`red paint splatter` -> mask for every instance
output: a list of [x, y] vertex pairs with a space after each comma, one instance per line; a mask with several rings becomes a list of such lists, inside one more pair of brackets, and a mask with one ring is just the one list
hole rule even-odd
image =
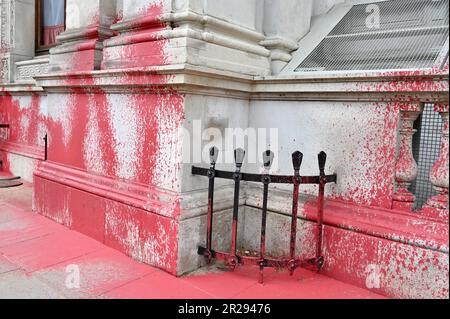
[[102, 69], [109, 69], [113, 68], [117, 69], [159, 65], [163, 65], [167, 64], [167, 57], [164, 51], [168, 40], [161, 35], [161, 31], [167, 28], [167, 24], [160, 21], [164, 10], [164, 5], [161, 3], [154, 3], [145, 9], [135, 18], [131, 21], [127, 23], [126, 31], [117, 36], [104, 41]]

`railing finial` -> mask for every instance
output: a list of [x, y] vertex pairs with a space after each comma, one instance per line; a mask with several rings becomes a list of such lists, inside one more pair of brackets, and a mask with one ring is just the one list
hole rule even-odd
[[210, 162], [211, 166], [215, 166], [216, 163], [218, 158], [219, 153], [219, 149], [216, 147], [211, 147], [209, 150], [209, 154]]
[[303, 154], [299, 151], [295, 151], [292, 155], [292, 160], [294, 169], [297, 173], [299, 171], [302, 163], [303, 158]]
[[237, 148], [234, 152], [234, 156], [235, 160], [236, 168], [239, 169], [241, 168], [244, 161], [245, 155], [245, 150], [241, 148]]
[[263, 164], [265, 169], [268, 170], [269, 170], [273, 163], [274, 157], [274, 153], [272, 151], [268, 150], [267, 149], [264, 153], [263, 151]]

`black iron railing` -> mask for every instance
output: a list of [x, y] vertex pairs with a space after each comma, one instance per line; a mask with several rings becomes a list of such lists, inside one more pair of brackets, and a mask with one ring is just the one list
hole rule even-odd
[[[235, 149], [235, 164], [237, 169], [233, 172], [229, 171], [215, 170], [219, 150], [214, 146], [210, 151], [210, 169], [192, 166], [192, 174], [209, 177], [206, 247], [198, 247], [198, 253], [206, 257], [209, 264], [212, 258], [226, 262], [232, 270], [239, 264], [249, 264], [259, 266], [260, 271], [259, 282], [263, 282], [264, 267], [287, 268], [292, 276], [296, 268], [303, 266], [314, 266], [319, 272], [324, 262], [322, 251], [324, 191], [327, 183], [336, 182], [337, 174], [325, 175], [325, 167], [327, 156], [325, 152], [318, 153], [319, 176], [300, 176], [300, 169], [304, 155], [298, 151], [292, 153], [292, 159], [294, 171], [294, 175], [269, 175], [270, 168], [273, 162], [274, 154], [269, 150], [263, 153], [264, 169], [263, 174], [253, 174], [240, 172], [244, 161], [245, 153], [243, 149]], [[267, 207], [269, 184], [293, 184], [292, 213], [290, 240], [290, 249], [289, 258], [278, 259], [267, 257], [265, 252]], [[237, 228], [239, 213], [239, 198], [241, 181], [263, 183], [263, 199], [261, 225], [260, 248], [259, 257], [239, 255], [237, 251]], [[299, 189], [302, 184], [319, 184], [318, 205], [318, 213], [315, 236], [316, 244], [316, 252], [315, 257], [303, 260], [296, 257], [296, 241]], [[216, 178], [234, 180], [235, 184], [233, 209], [231, 243], [231, 251], [227, 253], [214, 250], [212, 246], [212, 241], [214, 205], [214, 182]]]

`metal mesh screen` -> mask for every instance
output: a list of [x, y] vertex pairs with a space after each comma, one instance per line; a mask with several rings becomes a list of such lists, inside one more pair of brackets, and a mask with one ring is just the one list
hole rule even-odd
[[415, 123], [415, 127], [418, 131], [413, 138], [413, 154], [418, 164], [418, 176], [415, 182], [411, 185], [410, 190], [416, 197], [415, 209], [420, 209], [426, 202], [428, 198], [436, 194], [435, 190], [432, 187], [429, 176], [431, 168], [440, 155], [441, 133], [443, 127], [443, 123], [438, 112], [434, 112], [433, 108], [433, 104], [426, 104], [422, 114]]
[[[316, 71], [364, 70], [409, 69], [428, 68], [433, 66], [448, 38], [449, 0], [392, 0], [373, 4], [355, 5], [336, 26], [296, 69], [297, 72]], [[372, 20], [373, 15], [377, 15], [379, 19]]]

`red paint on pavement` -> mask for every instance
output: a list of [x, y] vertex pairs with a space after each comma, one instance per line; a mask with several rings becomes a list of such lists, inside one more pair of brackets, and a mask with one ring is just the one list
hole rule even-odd
[[[79, 233], [67, 230], [58, 224], [48, 221], [42, 225], [44, 218], [31, 212], [31, 199], [28, 195], [29, 208], [25, 210], [15, 207], [13, 193], [20, 192], [20, 187], [7, 193], [0, 189], [0, 217], [6, 207], [13, 207], [8, 216], [11, 222], [23, 221], [29, 224], [27, 229], [42, 227], [42, 232], [38, 237], [18, 238], [0, 247], [0, 266], [7, 262], [7, 269], [25, 269], [28, 273], [28, 277], [41, 281], [63, 296], [71, 298], [176, 298], [189, 299], [230, 297], [237, 298], [244, 296], [253, 298], [384, 298], [369, 291], [345, 284], [322, 275], [299, 269], [293, 279], [284, 273], [278, 273], [268, 269], [266, 284], [263, 286], [257, 283], [257, 274], [250, 268], [240, 267], [234, 272], [204, 270], [204, 274], [196, 274], [179, 278], [144, 264], [140, 264], [113, 250]], [[67, 270], [67, 266], [78, 266], [80, 271], [80, 289], [75, 289], [66, 287]], [[0, 229], [7, 223], [0, 222]], [[15, 229], [19, 233], [23, 227]], [[7, 226], [13, 228], [20, 224]], [[275, 290], [280, 294], [273, 295]], [[31, 217], [23, 217], [27, 213]], [[0, 281], [3, 276], [0, 271]]]
[[8, 259], [18, 265], [27, 272], [30, 272], [57, 264], [65, 260], [76, 258], [93, 252], [102, 248], [101, 244], [85, 236], [69, 230], [52, 233], [34, 239], [8, 245], [1, 248], [2, 255], [6, 256]]
[[[102, 247], [102, 249], [74, 259], [70, 259], [53, 266], [44, 268], [31, 273], [29, 275], [37, 278], [61, 291], [63, 295], [69, 298], [93, 298], [98, 297], [116, 288], [154, 273], [159, 270], [133, 261], [126, 256], [112, 249]], [[69, 289], [66, 285], [66, 279], [69, 271], [75, 269], [80, 275], [80, 285], [79, 289]]]

